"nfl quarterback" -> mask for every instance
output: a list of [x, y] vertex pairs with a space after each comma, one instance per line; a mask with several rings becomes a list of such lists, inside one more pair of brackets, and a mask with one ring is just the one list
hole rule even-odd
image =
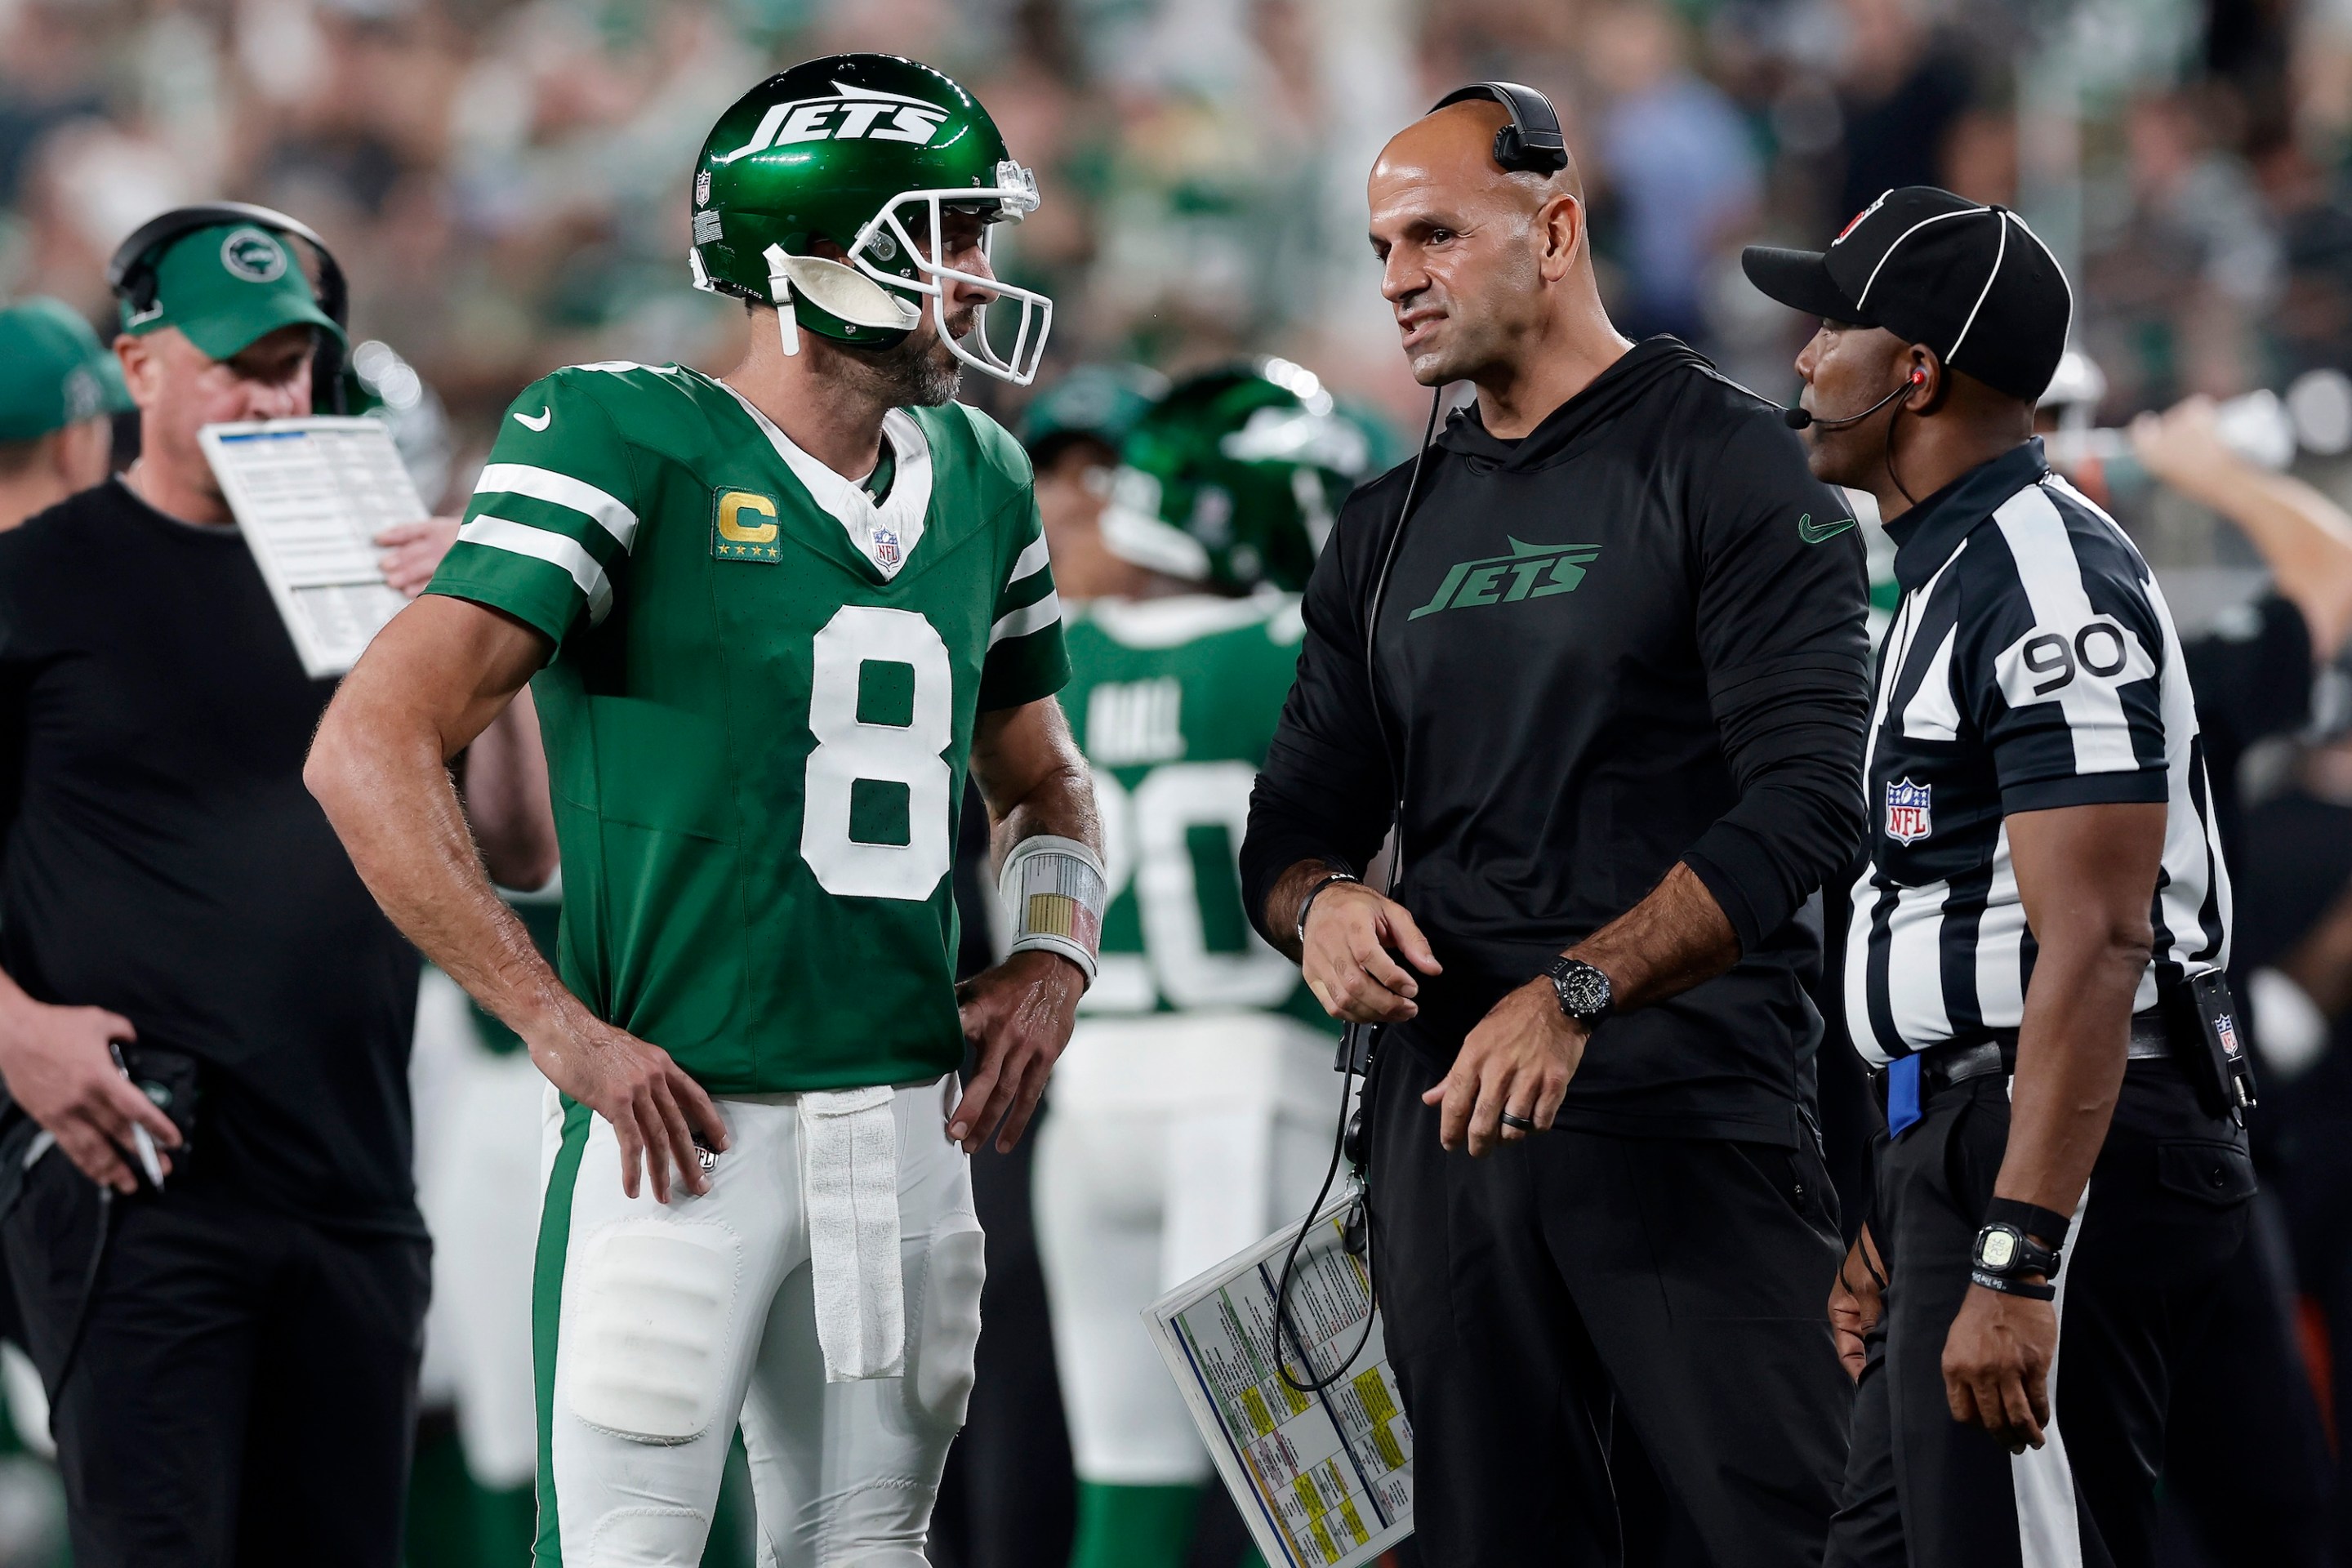
[[[1007, 1148], [1024, 1128], [1094, 968], [1104, 893], [1089, 784], [1052, 695], [1067, 675], [1060, 617], [1024, 458], [1008, 434], [953, 399], [962, 365], [1020, 383], [1033, 377], [1051, 305], [992, 276], [987, 230], [1034, 208], [1037, 192], [982, 105], [940, 72], [898, 58], [850, 54], [805, 63], [764, 82], [719, 118], [694, 174], [692, 269], [698, 284], [742, 299], [755, 319], [749, 357], [724, 378], [612, 362], [555, 372], [512, 405], [455, 546], [426, 595], [379, 636], [323, 722], [307, 773], [372, 890], [424, 951], [519, 1034], [551, 1082], [534, 1290], [541, 1566], [697, 1562], [738, 1420], [751, 1463], [764, 1558], [788, 1568], [920, 1568], [930, 1506], [970, 1391], [983, 1256], [963, 1155], [993, 1132]], [[443, 766], [530, 678], [542, 716], [566, 895], [553, 971], [481, 875]], [[968, 767], [994, 818], [1014, 935], [1009, 959], [955, 991], [950, 826]], [[954, 1073], [969, 1036], [981, 1064], [959, 1101]], [[1020, 314], [981, 325], [992, 300]]]
[[1061, 592], [1075, 605], [1067, 636], [1074, 677], [1063, 694], [1095, 776], [1110, 885], [1099, 974], [1053, 1081], [1052, 1111], [1040, 1132], [1034, 1202], [1080, 1499], [1071, 1568], [1182, 1568], [1210, 1458], [1139, 1319], [1156, 1297], [1304, 1215], [1330, 1151], [1334, 1034], [1297, 969], [1247, 928], [1236, 861], [1253, 785], [1292, 685], [1303, 628], [1297, 598], [1340, 501], [1368, 466], [1369, 440], [1303, 368], [1275, 359], [1192, 377], [1167, 395], [1129, 433], [1092, 540], [1055, 538]]

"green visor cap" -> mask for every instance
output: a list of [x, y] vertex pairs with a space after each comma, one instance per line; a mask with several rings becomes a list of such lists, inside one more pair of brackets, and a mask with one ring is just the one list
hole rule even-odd
[[241, 224], [203, 227], [174, 240], [156, 264], [153, 305], [134, 316], [128, 301], [123, 308], [123, 331], [138, 336], [165, 326], [177, 327], [199, 350], [215, 360], [228, 360], [272, 331], [292, 324], [310, 324], [345, 342], [343, 331], [320, 308], [309, 280], [285, 237], [257, 226]]
[[49, 298], [34, 298], [0, 310], [0, 441], [27, 441], [87, 419], [125, 412], [132, 407], [116, 357], [100, 343], [85, 319], [62, 302]]

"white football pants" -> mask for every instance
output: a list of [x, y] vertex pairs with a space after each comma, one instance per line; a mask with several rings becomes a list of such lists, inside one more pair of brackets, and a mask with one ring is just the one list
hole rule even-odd
[[1129, 1486], [1200, 1483], [1211, 1475], [1211, 1461], [1176, 1385], [1152, 1342], [1140, 1315], [1160, 1295], [1303, 1216], [1329, 1159], [1340, 1083], [1333, 1069], [1334, 1039], [1286, 1016], [1241, 1012], [1083, 1019], [1052, 1078], [1050, 1112], [1040, 1131], [1034, 1181], [1037, 1239], [1051, 1306], [1055, 1356], [1077, 1476], [1090, 1482]]
[[962, 1424], [971, 1384], [984, 1258], [965, 1156], [944, 1134], [953, 1075], [935, 1084], [898, 1090], [894, 1102], [905, 1335], [905, 1375], [828, 1384], [814, 1305], [797, 1096], [774, 1095], [718, 1100], [731, 1142], [710, 1171], [711, 1191], [656, 1203], [646, 1182], [635, 1201], [622, 1194], [616, 1139], [608, 1121], [549, 1092], [543, 1145], [546, 1201], [533, 1299], [541, 1436], [540, 1568], [690, 1568], [699, 1563], [731, 1438], [740, 1419], [755, 1492], [762, 1568], [923, 1568], [928, 1524], [949, 1446]]

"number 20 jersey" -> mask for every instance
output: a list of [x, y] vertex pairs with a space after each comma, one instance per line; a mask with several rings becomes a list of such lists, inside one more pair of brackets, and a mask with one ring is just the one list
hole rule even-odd
[[1244, 912], [1237, 864], [1252, 790], [1293, 681], [1303, 629], [1297, 596], [1266, 593], [1245, 599], [1190, 595], [1137, 601], [1097, 600], [1073, 616], [1067, 631], [1072, 683], [1063, 695], [1076, 733], [1093, 770], [1112, 897], [1105, 917], [1100, 973], [1081, 1005], [1087, 1015], [1243, 1008], [1280, 1012], [1333, 1029], [1297, 968], [1256, 936]]
[[532, 384], [509, 410], [455, 544], [429, 590], [502, 610], [553, 639], [554, 656], [533, 682], [550, 765], [565, 893], [558, 965], [564, 980], [600, 1016], [664, 1047], [706, 1088], [721, 1095], [855, 1087], [931, 1079], [958, 1066], [963, 1047], [952, 985], [957, 931], [950, 873], [954, 822], [977, 713], [1048, 697], [1067, 679], [1061, 623], [1024, 454], [991, 419], [961, 405], [892, 412], [884, 422], [896, 471], [882, 502], [817, 463], [727, 385], [686, 369], [612, 363], [568, 368]]

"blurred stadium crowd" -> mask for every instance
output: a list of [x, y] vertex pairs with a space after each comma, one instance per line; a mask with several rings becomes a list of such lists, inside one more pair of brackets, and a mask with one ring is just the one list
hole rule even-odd
[[[1347, 398], [1417, 429], [1420, 413], [1362, 237], [1362, 177], [1382, 139], [1454, 84], [1496, 75], [1553, 93], [1593, 195], [1593, 232], [1612, 316], [1629, 335], [1675, 331], [1769, 396], [1789, 395], [1804, 327], [1739, 279], [1738, 247], [1761, 239], [1809, 245], [1888, 186], [1931, 183], [2024, 212], [2077, 279], [2077, 344], [2105, 372], [2084, 417], [2107, 426], [2197, 394], [2224, 400], [2352, 363], [2352, 0], [0, 0], [0, 300], [49, 293], [109, 328], [104, 259], [130, 229], [164, 206], [221, 195], [272, 205], [317, 227], [352, 278], [354, 341], [374, 339], [385, 402], [434, 411], [434, 500], [463, 502], [507, 401], [553, 366], [613, 358], [723, 369], [740, 353], [740, 310], [686, 287], [688, 176], [714, 110], [781, 64], [836, 48], [903, 52], [952, 71], [992, 108], [1016, 156], [1039, 171], [1045, 206], [999, 250], [1000, 268], [1057, 302], [1049, 369], [1125, 359], [1176, 374], [1254, 353], [1286, 355]], [[2352, 1013], [2352, 748], [2300, 741], [2248, 758], [2249, 862], [2239, 868], [2242, 963], [2284, 967], [2327, 1019]], [[2319, 1047], [2281, 1070], [2264, 1165], [2303, 1172], [2290, 1217], [2305, 1295], [2352, 1300], [2352, 1078]], [[2116, 510], [2162, 571], [2186, 634], [2250, 595], [2263, 570], [2235, 531], [2177, 492], [2116, 487]], [[43, 1561], [38, 1483], [0, 1468], [0, 1563]], [[2341, 440], [2306, 440], [2294, 469], [2339, 501], [2352, 500], [2351, 425]], [[1011, 422], [1027, 393], [980, 380], [965, 395]], [[2324, 1399], [2331, 1368], [2324, 1315], [2313, 1309], [2306, 1342]]]

